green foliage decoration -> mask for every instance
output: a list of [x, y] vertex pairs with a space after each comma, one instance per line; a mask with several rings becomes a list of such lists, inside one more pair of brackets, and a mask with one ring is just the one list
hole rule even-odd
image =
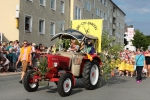
[[41, 55], [40, 60], [39, 59], [37, 63], [39, 64], [37, 64], [38, 68], [38, 69], [34, 74], [34, 75], [37, 74], [40, 76], [44, 76], [53, 68], [55, 67], [52, 67], [48, 68], [48, 62], [46, 57], [42, 57]]
[[107, 83], [108, 81], [111, 77], [110, 76], [111, 71], [115, 69], [116, 68], [118, 63], [119, 63], [119, 51], [123, 50], [123, 46], [119, 44], [110, 45], [113, 41], [114, 43], [114, 39], [113, 37], [109, 37], [109, 34], [107, 32], [103, 32], [102, 35], [102, 54], [101, 52], [100, 57], [102, 60], [102, 72], [103, 78]]

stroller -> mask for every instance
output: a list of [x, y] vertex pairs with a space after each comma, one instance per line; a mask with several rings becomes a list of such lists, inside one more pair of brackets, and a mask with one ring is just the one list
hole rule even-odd
[[10, 62], [6, 57], [0, 56], [0, 72], [7, 72], [9, 68], [9, 64]]

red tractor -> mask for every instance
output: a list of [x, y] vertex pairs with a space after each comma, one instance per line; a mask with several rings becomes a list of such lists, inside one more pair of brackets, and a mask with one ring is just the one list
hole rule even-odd
[[[86, 89], [89, 90], [90, 90], [94, 89], [98, 87], [100, 83], [100, 70], [101, 60], [97, 54], [96, 53], [88, 55], [86, 53], [76, 52], [69, 52], [65, 50], [61, 49], [56, 53], [58, 54], [47, 54], [43, 55], [47, 60], [47, 68], [48, 68], [52, 69], [49, 71], [43, 76], [42, 77], [40, 73], [33, 74], [36, 72], [38, 72], [39, 69], [38, 68], [33, 70], [27, 71], [27, 72], [24, 78], [24, 88], [29, 92], [33, 92], [37, 90], [39, 86], [39, 82], [43, 79], [44, 76], [44, 81], [55, 82], [57, 86], [58, 90], [58, 93], [62, 96], [66, 96], [70, 95], [71, 92], [73, 87], [76, 85], [76, 78], [82, 78], [84, 84]], [[53, 40], [59, 37], [59, 39], [74, 39], [80, 43], [82, 41], [86, 42], [87, 39], [91, 39], [93, 42], [93, 46], [96, 46], [96, 42], [98, 38], [91, 35], [85, 34], [82, 33], [76, 30], [70, 29], [69, 30], [65, 30], [64, 32], [59, 33], [54, 36], [53, 36], [51, 40]], [[80, 63], [76, 63], [78, 59], [79, 61], [80, 59]], [[90, 59], [89, 57], [90, 55]]]

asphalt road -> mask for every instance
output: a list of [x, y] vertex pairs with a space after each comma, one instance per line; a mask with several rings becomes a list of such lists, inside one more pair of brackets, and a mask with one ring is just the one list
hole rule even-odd
[[134, 78], [126, 77], [114, 77], [110, 80], [108, 84], [107, 84], [104, 82], [102, 82], [102, 86], [99, 88], [95, 90], [85, 90], [83, 84], [81, 80], [78, 80], [77, 83], [76, 87], [73, 90], [70, 96], [66, 97], [60, 97], [58, 93], [57, 92], [57, 88], [55, 84], [53, 83], [51, 83], [49, 87], [39, 87], [38, 91], [30, 93], [25, 90], [22, 84], [19, 84], [18, 81], [20, 77], [20, 75], [11, 75], [13, 76], [8, 76], [0, 77], [0, 100], [149, 100], [150, 96], [150, 78], [145, 79], [139, 84], [136, 83]]

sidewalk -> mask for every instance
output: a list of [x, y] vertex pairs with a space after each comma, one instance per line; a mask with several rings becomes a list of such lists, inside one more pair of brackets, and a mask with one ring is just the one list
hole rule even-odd
[[7, 72], [5, 73], [0, 73], [0, 77], [6, 76], [19, 75], [22, 73], [20, 72]]

